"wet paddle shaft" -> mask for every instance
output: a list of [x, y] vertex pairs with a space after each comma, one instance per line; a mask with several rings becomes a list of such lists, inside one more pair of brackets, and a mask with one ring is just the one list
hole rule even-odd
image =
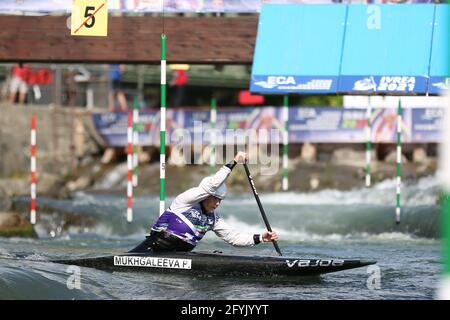
[[[251, 187], [257, 203], [267, 229], [270, 233], [272, 230], [268, 221], [267, 217], [263, 208], [257, 192], [256, 189], [253, 179], [250, 173], [246, 162], [243, 163], [249, 182]], [[276, 241], [272, 241], [275, 248], [275, 249], [280, 256], [282, 256], [281, 250], [280, 249]]]

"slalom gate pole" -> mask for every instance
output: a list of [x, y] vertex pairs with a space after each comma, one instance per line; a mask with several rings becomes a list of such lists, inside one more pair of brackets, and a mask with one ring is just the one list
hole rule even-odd
[[127, 222], [131, 223], [133, 219], [133, 211], [132, 207], [133, 201], [133, 185], [132, 181], [133, 169], [133, 121], [132, 112], [128, 110], [128, 115], [127, 138], [127, 170], [128, 168], [127, 175]]
[[34, 225], [36, 222], [36, 202], [37, 190], [36, 167], [36, 119], [34, 115], [32, 115], [31, 120], [31, 159], [30, 163], [31, 179], [30, 194], [31, 192], [30, 215], [30, 223]]
[[400, 224], [401, 207], [400, 203], [401, 185], [401, 160], [402, 156], [401, 145], [401, 139], [402, 117], [402, 111], [401, 100], [399, 100], [399, 102], [397, 112], [397, 166], [396, 170], [397, 174], [396, 187], [396, 224]]
[[166, 73], [166, 36], [163, 32], [161, 35], [161, 96], [160, 119], [160, 203], [159, 214], [162, 215], [165, 210], [165, 176], [166, 156], [165, 152], [166, 134]]
[[216, 134], [215, 129], [216, 131], [217, 113], [217, 101], [214, 97], [213, 99], [212, 97], [211, 102], [210, 119], [212, 132], [211, 141], [211, 145], [210, 166], [210, 171], [214, 173], [216, 166]]
[[134, 98], [133, 111], [133, 178], [132, 176], [133, 187], [137, 187], [138, 185], [138, 157], [139, 135], [139, 99], [137, 96]]
[[369, 95], [368, 100], [368, 105], [366, 115], [366, 122], [366, 154], [365, 183], [366, 187], [370, 187], [371, 185], [371, 153], [372, 149], [371, 132], [371, 123], [372, 111], [371, 98]]
[[288, 146], [289, 140], [288, 142], [289, 132], [289, 127], [288, 123], [289, 119], [289, 98], [286, 94], [283, 99], [283, 119], [284, 123], [283, 138], [283, 159], [282, 164], [283, 168], [282, 187], [283, 192], [288, 190]]

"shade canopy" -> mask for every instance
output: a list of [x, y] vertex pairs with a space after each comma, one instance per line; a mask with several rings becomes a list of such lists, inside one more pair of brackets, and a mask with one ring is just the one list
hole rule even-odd
[[329, 94], [341, 93], [346, 94], [409, 94], [413, 95], [438, 94], [440, 90], [446, 87], [446, 77], [448, 66], [448, 33], [450, 5], [419, 4], [415, 5], [307, 5], [290, 4], [285, 5], [268, 4], [263, 6], [259, 22], [251, 81], [251, 91], [260, 93]]

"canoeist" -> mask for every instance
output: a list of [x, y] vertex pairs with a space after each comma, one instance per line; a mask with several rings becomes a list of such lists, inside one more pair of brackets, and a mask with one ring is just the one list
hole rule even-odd
[[237, 163], [242, 163], [248, 159], [247, 153], [240, 151], [236, 155], [232, 161], [225, 165], [215, 175], [204, 178], [198, 186], [187, 190], [176, 197], [167, 210], [163, 213], [152, 227], [150, 233], [143, 242], [129, 252], [166, 251], [191, 251], [198, 243], [202, 239], [206, 232], [212, 230], [223, 240], [235, 246], [252, 246], [264, 242], [276, 241], [278, 237], [277, 233], [265, 231], [260, 234], [251, 234], [239, 231], [232, 228], [228, 225], [220, 215], [215, 212], [221, 202], [225, 197], [227, 191], [225, 183], [226, 180]]

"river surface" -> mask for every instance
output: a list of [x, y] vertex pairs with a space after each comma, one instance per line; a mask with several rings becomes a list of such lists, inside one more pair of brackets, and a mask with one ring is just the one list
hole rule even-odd
[[[126, 252], [141, 241], [157, 217], [159, 199], [155, 196], [137, 197], [134, 207], [134, 222], [125, 222], [126, 197], [83, 192], [76, 193], [71, 200], [39, 199], [40, 203], [55, 210], [52, 214], [40, 215], [36, 227], [40, 239], [0, 238], [0, 299], [208, 299], [433, 299], [439, 282], [441, 265], [439, 231], [439, 208], [437, 204], [438, 185], [436, 177], [427, 177], [413, 183], [406, 183], [402, 195], [402, 222], [398, 227], [395, 223], [395, 180], [387, 180], [368, 189], [357, 189], [350, 191], [325, 190], [313, 193], [274, 193], [261, 195], [261, 200], [273, 229], [279, 233], [279, 245], [284, 255], [302, 258], [357, 258], [377, 261], [376, 267], [366, 267], [309, 278], [271, 277], [265, 278], [196, 276], [124, 272], [109, 272], [81, 267], [79, 282], [74, 282], [74, 272], [69, 266], [48, 262], [53, 259], [68, 259]], [[226, 197], [218, 210], [228, 223], [243, 231], [260, 234], [264, 225], [252, 193], [250, 193]], [[224, 253], [248, 255], [276, 255], [273, 245], [264, 243], [254, 247], [238, 248], [228, 245], [210, 231], [195, 250], [205, 252], [219, 250]], [[95, 220], [95, 225], [79, 227], [62, 228], [64, 221], [56, 218], [60, 210], [68, 210]]]

